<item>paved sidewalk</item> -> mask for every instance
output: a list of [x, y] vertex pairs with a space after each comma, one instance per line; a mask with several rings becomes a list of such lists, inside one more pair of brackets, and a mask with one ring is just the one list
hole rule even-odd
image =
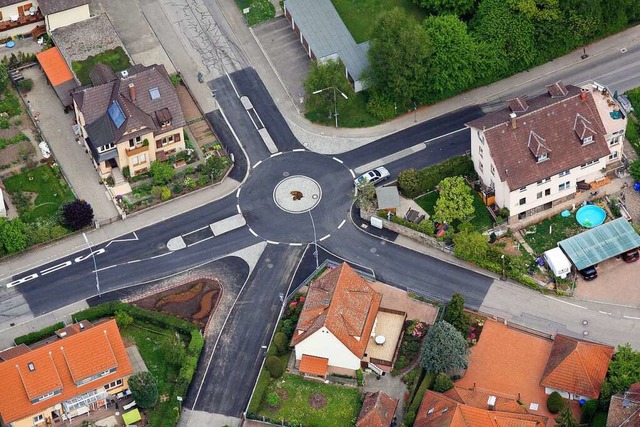
[[89, 155], [85, 152], [85, 148], [77, 143], [72, 127], [74, 116], [72, 112], [65, 114], [62, 105], [52, 88], [47, 82], [44, 73], [37, 67], [22, 70], [23, 77], [33, 79], [34, 83], [33, 89], [27, 96], [33, 114], [38, 113], [40, 125], [45, 138], [52, 150], [71, 186], [79, 199], [83, 199], [89, 202], [94, 210], [94, 216], [96, 220], [101, 221], [117, 217], [118, 213], [108, 194], [105, 186], [100, 184], [100, 177], [94, 168]]

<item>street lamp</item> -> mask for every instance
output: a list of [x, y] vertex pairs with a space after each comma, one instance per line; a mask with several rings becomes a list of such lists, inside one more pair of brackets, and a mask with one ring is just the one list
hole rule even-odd
[[86, 233], [82, 232], [83, 236], [86, 243], [89, 249], [93, 259], [94, 267], [96, 282], [96, 286], [99, 298], [101, 297], [101, 293], [99, 279], [95, 255], [92, 249], [92, 245], [90, 241], [88, 239], [86, 235]]
[[505, 255], [503, 254], [501, 255], [502, 265], [502, 274], [500, 280], [505, 281], [506, 281], [505, 270]]
[[318, 94], [326, 90], [332, 89], [333, 91], [334, 97], [334, 111], [335, 123], [335, 127], [338, 128], [338, 119], [337, 104], [337, 100], [336, 91], [340, 93], [343, 98], [347, 100], [349, 99], [348, 96], [337, 88], [333, 86], [332, 87], [328, 87], [323, 89], [312, 92], [312, 94]]
[[314, 220], [310, 210], [309, 212], [308, 210], [311, 219], [314, 235], [314, 241], [315, 249], [314, 253], [316, 264], [316, 269], [320, 268], [319, 267], [318, 253], [317, 238], [316, 230]]

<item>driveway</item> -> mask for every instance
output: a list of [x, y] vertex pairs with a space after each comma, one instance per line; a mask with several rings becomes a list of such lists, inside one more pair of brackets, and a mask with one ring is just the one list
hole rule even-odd
[[640, 282], [637, 280], [640, 275], [640, 262], [627, 264], [621, 259], [612, 258], [600, 263], [598, 267], [598, 278], [588, 282], [579, 277], [574, 293], [574, 297], [578, 299], [602, 302], [629, 306], [640, 307]]
[[52, 88], [47, 82], [44, 74], [39, 68], [33, 67], [22, 71], [23, 77], [34, 79], [33, 90], [27, 95], [32, 111], [39, 114], [39, 124], [45, 137], [70, 184], [78, 198], [88, 201], [94, 209], [95, 220], [102, 221], [117, 217], [118, 213], [103, 185], [99, 184], [100, 179], [84, 147], [77, 143], [72, 127], [74, 117], [73, 113], [65, 114], [62, 105]]

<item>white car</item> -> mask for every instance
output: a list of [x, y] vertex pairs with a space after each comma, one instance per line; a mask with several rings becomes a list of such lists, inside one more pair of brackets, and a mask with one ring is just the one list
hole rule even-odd
[[363, 174], [353, 181], [356, 187], [364, 185], [368, 183], [377, 184], [377, 183], [387, 179], [391, 176], [389, 172], [385, 167], [379, 167]]
[[45, 141], [43, 141], [39, 143], [39, 147], [42, 154], [43, 158], [48, 159], [51, 155], [51, 151], [48, 145]]

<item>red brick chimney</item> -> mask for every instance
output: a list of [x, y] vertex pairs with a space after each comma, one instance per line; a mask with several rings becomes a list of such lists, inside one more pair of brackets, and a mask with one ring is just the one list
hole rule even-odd
[[132, 102], [136, 102], [136, 93], [134, 83], [129, 83], [128, 85], [130, 98]]

